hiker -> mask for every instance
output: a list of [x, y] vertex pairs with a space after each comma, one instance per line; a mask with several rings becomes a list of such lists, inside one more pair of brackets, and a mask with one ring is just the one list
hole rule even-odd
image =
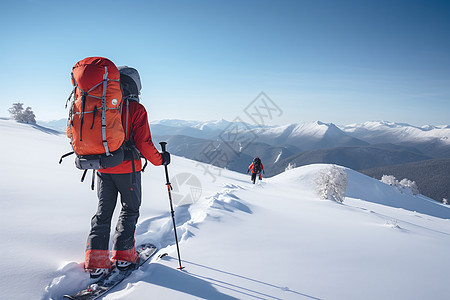
[[[91, 278], [97, 278], [108, 272], [113, 264], [121, 270], [135, 269], [139, 261], [139, 257], [136, 252], [134, 235], [137, 221], [139, 216], [139, 210], [141, 203], [141, 172], [142, 168], [141, 155], [155, 166], [170, 164], [170, 154], [166, 152], [160, 153], [153, 144], [146, 110], [143, 105], [138, 102], [141, 88], [140, 76], [137, 70], [126, 66], [118, 67], [120, 75], [120, 85], [123, 93], [122, 104], [122, 124], [125, 135], [125, 157], [123, 162], [117, 166], [99, 169], [97, 174], [98, 180], [97, 191], [98, 201], [98, 210], [92, 219], [90, 232], [87, 241], [85, 257], [85, 268], [89, 271]], [[119, 192], [122, 207], [113, 239], [113, 246], [112, 257], [110, 261], [108, 248], [110, 235], [111, 221]]]
[[254, 158], [252, 163], [248, 168], [247, 174], [251, 171], [252, 171], [251, 176], [251, 181], [252, 181], [254, 185], [256, 181], [256, 178], [259, 174], [259, 180], [262, 180], [262, 174], [264, 171], [263, 165], [259, 157], [258, 156]]

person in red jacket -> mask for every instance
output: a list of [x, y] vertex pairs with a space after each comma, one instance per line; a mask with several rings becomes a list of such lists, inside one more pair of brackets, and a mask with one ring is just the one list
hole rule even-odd
[[259, 157], [255, 157], [252, 163], [248, 168], [247, 174], [248, 173], [251, 171], [252, 171], [251, 176], [251, 180], [255, 185], [256, 178], [258, 174], [259, 176], [259, 180], [262, 180], [263, 166], [263, 165]]
[[[153, 144], [146, 110], [143, 105], [139, 103], [139, 97], [141, 86], [138, 70], [126, 66], [118, 67], [120, 72], [121, 86], [123, 91], [122, 122], [126, 136], [125, 149], [125, 159], [119, 166], [98, 170], [98, 179], [97, 192], [99, 201], [98, 210], [91, 220], [91, 228], [88, 238], [85, 255], [85, 267], [90, 273], [91, 277], [96, 278], [108, 272], [114, 263], [121, 270], [135, 267], [139, 260], [135, 247], [134, 233], [139, 215], [139, 210], [141, 203], [141, 172], [142, 168], [141, 155], [155, 165], [168, 165], [170, 161], [170, 154], [166, 152], [160, 153]], [[119, 192], [122, 206], [113, 240], [113, 246], [112, 257], [110, 261], [108, 248], [110, 235], [111, 221]]]

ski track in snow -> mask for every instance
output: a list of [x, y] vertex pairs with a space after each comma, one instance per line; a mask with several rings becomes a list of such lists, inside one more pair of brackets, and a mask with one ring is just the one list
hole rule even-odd
[[[210, 196], [205, 197], [205, 201], [197, 202], [193, 204], [183, 205], [174, 208], [175, 214], [177, 233], [180, 245], [195, 235], [191, 232], [191, 228], [196, 228], [206, 220], [208, 219], [220, 222], [221, 217], [224, 212], [232, 213], [236, 211], [240, 211], [251, 214], [252, 212], [249, 206], [244, 203], [235, 193], [238, 190], [245, 190], [241, 186], [229, 183], [224, 185], [222, 190]], [[163, 253], [175, 251], [174, 231], [170, 212], [164, 214], [142, 220], [137, 225], [135, 235], [136, 245], [144, 243], [152, 243], [158, 247], [158, 253], [147, 264], [158, 260], [158, 256]], [[83, 270], [83, 263], [72, 262], [68, 262], [57, 271], [55, 277], [46, 288], [42, 299], [60, 299], [63, 295], [73, 293], [86, 287], [90, 281], [88, 274]], [[122, 286], [128, 282], [133, 282], [138, 274], [143, 275], [144, 265], [142, 269], [135, 273], [119, 285]], [[126, 289], [130, 289], [134, 284], [128, 283]]]

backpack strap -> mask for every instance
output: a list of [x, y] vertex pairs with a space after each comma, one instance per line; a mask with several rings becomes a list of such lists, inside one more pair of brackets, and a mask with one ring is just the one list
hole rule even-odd
[[84, 182], [85, 177], [87, 173], [87, 169], [86, 168], [83, 172], [81, 179], [81, 182]]
[[129, 128], [129, 101], [131, 101], [127, 98], [125, 99], [126, 103], [126, 120], [125, 139], [125, 143], [124, 141], [125, 147], [125, 151], [127, 151], [131, 153], [132, 173], [132, 184], [136, 184], [136, 171], [135, 164], [134, 160], [138, 158], [140, 156], [135, 154], [138, 152], [138, 151], [135, 145], [132, 133], [130, 137]]
[[[67, 109], [68, 104], [72, 98], [75, 94], [77, 86], [75, 84], [74, 87], [71, 92], [67, 100], [66, 101], [65, 105], [65, 109]], [[75, 82], [74, 78], [73, 77], [73, 71], [71, 74], [73, 82]]]
[[91, 190], [94, 190], [95, 183], [95, 179], [96, 171], [94, 168], [93, 170], [91, 182]]
[[69, 152], [61, 156], [59, 163], [60, 164], [61, 164], [64, 158], [73, 154], [74, 154], [74, 151], [70, 151], [72, 152]]
[[82, 135], [83, 131], [82, 130], [84, 122], [84, 120], [85, 104], [86, 98], [88, 94], [87, 92], [81, 92], [82, 96], [81, 103], [82, 101], [81, 107], [82, 105], [81, 109], [80, 126], [80, 141], [82, 141]]
[[129, 140], [129, 100], [127, 97], [126, 102], [126, 122], [125, 139], [127, 143]]
[[103, 79], [103, 92], [101, 106], [102, 104], [102, 140], [105, 151], [106, 156], [110, 156], [111, 154], [109, 150], [109, 149], [106, 138], [106, 91], [108, 79], [107, 77], [108, 75], [108, 70], [106, 65], [105, 67], [105, 73]]
[[95, 122], [95, 119], [96, 113], [98, 110], [97, 106], [95, 106], [93, 112], [93, 116], [92, 123], [90, 129], [92, 130], [94, 126]]
[[143, 156], [141, 154], [141, 158], [144, 158], [145, 162], [144, 165], [141, 170], [143, 172], [145, 172], [145, 168], [146, 168], [148, 164], [148, 160]]
[[[91, 189], [94, 190], [95, 183], [95, 179], [96, 171], [97, 170], [93, 169], [91, 181]], [[85, 169], [83, 172], [81, 179], [81, 182], [84, 182], [88, 169]]]

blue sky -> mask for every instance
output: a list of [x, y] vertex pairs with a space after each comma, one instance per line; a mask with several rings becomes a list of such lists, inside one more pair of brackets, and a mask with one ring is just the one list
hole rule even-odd
[[0, 73], [0, 116], [7, 116], [11, 103], [19, 101], [31, 106], [40, 121], [66, 118], [65, 101], [71, 89], [70, 70], [77, 61], [89, 56], [105, 56], [118, 65], [131, 65], [140, 71], [143, 85], [142, 102], [148, 109], [150, 120], [176, 118], [192, 120], [245, 119], [244, 109], [263, 90], [283, 112], [268, 123], [281, 124], [319, 120], [343, 125], [373, 120], [384, 120], [414, 124], [450, 124], [450, 1], [299, 1], [59, 1], [2, 1], [0, 13], [0, 62], [3, 69]]

